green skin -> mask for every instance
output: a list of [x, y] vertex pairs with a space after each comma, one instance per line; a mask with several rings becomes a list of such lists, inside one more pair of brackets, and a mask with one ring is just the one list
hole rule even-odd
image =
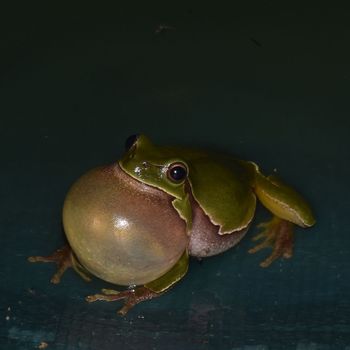
[[[130, 194], [137, 194], [139, 182], [161, 190], [161, 195], [168, 195], [173, 198], [171, 203], [181, 219], [181, 237], [186, 238], [186, 227], [190, 244], [181, 246], [177, 242], [175, 248], [179, 248], [175, 260], [182, 255], [175, 265], [159, 278], [138, 287], [120, 292], [111, 290], [103, 290], [103, 294], [96, 294], [85, 298], [90, 302], [101, 300], [109, 301], [124, 300], [124, 307], [118, 312], [123, 316], [137, 303], [159, 296], [168, 289], [186, 274], [189, 262], [189, 254], [199, 257], [204, 257], [217, 254], [233, 246], [243, 237], [253, 219], [257, 198], [273, 215], [272, 220], [260, 225], [265, 229], [254, 238], [264, 240], [248, 252], [253, 253], [270, 246], [274, 249], [270, 256], [261, 263], [261, 267], [268, 267], [276, 258], [283, 257], [288, 258], [292, 256], [293, 240], [293, 226], [309, 227], [316, 223], [310, 207], [298, 193], [275, 176], [264, 176], [255, 163], [236, 159], [225, 155], [176, 147], [157, 147], [146, 137], [141, 135], [132, 140], [133, 144], [119, 162], [117, 178], [124, 184], [119, 191], [114, 188], [112, 193], [123, 194], [121, 198], [127, 199]], [[102, 218], [112, 218], [119, 213], [118, 208], [110, 208], [106, 205], [82, 205], [80, 195], [90, 194], [92, 203], [104, 203], [100, 192], [89, 188], [90, 182], [99, 179], [99, 183], [109, 196], [107, 177], [103, 177], [100, 169], [88, 174], [75, 190], [67, 198], [64, 210], [68, 230], [79, 243], [82, 236], [86, 238], [86, 230], [84, 216], [91, 212]], [[38, 256], [30, 257], [28, 261], [57, 262], [58, 270], [52, 279], [52, 283], [58, 283], [65, 270], [71, 266], [87, 280], [87, 269], [76, 258], [70, 247], [66, 246], [47, 257]], [[181, 166], [184, 171], [180, 179], [174, 181], [172, 177], [174, 166]], [[87, 254], [86, 259], [94, 260], [92, 253], [83, 250], [81, 254]], [[80, 205], [82, 212], [75, 218], [75, 211]], [[141, 224], [144, 230], [143, 212], [141, 209]], [[171, 210], [171, 215], [177, 220], [176, 212]], [[138, 180], [136, 186], [129, 181], [134, 179]], [[128, 179], [121, 180], [121, 174]], [[122, 259], [128, 259], [126, 254]]]
[[[280, 222], [285, 221], [303, 227], [310, 227], [316, 222], [309, 206], [298, 193], [275, 177], [267, 177], [261, 174], [257, 165], [251, 162], [239, 160], [224, 155], [176, 147], [163, 147], [155, 146], [145, 135], [140, 135], [130, 149], [119, 162], [120, 167], [128, 174], [139, 181], [162, 190], [174, 197], [172, 204], [182, 218], [186, 221], [188, 230], [190, 232], [192, 220], [192, 213], [189, 195], [189, 191], [198, 204], [214, 225], [219, 225], [219, 235], [229, 234], [247, 228], [254, 216], [257, 198]], [[157, 280], [144, 286], [156, 292], [161, 292], [167, 289], [187, 272], [188, 257], [185, 251], [183, 256], [177, 264], [168, 273]], [[174, 163], [182, 163], [187, 169], [187, 177], [182, 181], [176, 182], [169, 178], [168, 171]]]

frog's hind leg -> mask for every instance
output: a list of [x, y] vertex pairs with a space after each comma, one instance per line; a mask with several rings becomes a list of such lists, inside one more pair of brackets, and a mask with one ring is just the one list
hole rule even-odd
[[57, 267], [57, 272], [51, 277], [51, 283], [57, 284], [60, 283], [61, 278], [66, 270], [72, 266], [76, 272], [86, 281], [90, 281], [91, 279], [88, 274], [88, 273], [77, 260], [74, 256], [71, 249], [69, 245], [65, 245], [65, 246], [57, 250], [52, 254], [48, 256], [32, 256], [28, 258], [28, 261], [33, 263], [35, 262], [56, 263]]
[[293, 227], [293, 223], [282, 219], [276, 216], [275, 216], [269, 221], [261, 224], [257, 226], [264, 229], [252, 239], [255, 241], [263, 239], [262, 243], [257, 244], [255, 247], [249, 250], [249, 253], [255, 253], [263, 249], [271, 246], [273, 250], [269, 257], [259, 264], [262, 267], [267, 267], [275, 260], [281, 257], [286, 258], [291, 258], [293, 253], [294, 236]]
[[264, 241], [248, 251], [254, 253], [266, 247], [273, 246], [273, 253], [264, 261], [261, 264], [262, 267], [267, 267], [275, 260], [280, 257], [288, 258], [292, 257], [294, 235], [293, 230], [295, 225], [306, 228], [312, 226], [315, 222], [311, 209], [307, 202], [293, 189], [289, 186], [283, 183], [280, 179], [275, 176], [270, 176], [266, 177], [260, 173], [256, 166], [256, 176], [255, 180], [254, 191], [260, 201], [274, 216], [271, 221], [259, 225], [264, 228], [262, 232], [255, 237], [253, 240], [264, 239]]
[[98, 294], [92, 295], [86, 297], [86, 301], [90, 302], [101, 301], [106, 301], [110, 302], [113, 301], [124, 300], [124, 306], [117, 313], [123, 316], [133, 307], [139, 303], [143, 301], [149, 300], [159, 296], [164, 293], [158, 293], [153, 291], [145, 286], [141, 286], [134, 289], [129, 289], [121, 292], [113, 290], [107, 289], [102, 289], [102, 294]]
[[114, 290], [106, 289], [102, 289], [102, 294], [98, 294], [87, 296], [86, 299], [88, 302], [103, 301], [111, 301], [124, 300], [124, 306], [117, 313], [123, 316], [134, 306], [143, 301], [149, 300], [162, 295], [173, 285], [181, 279], [186, 273], [188, 269], [189, 259], [188, 252], [185, 251], [178, 262], [166, 273], [157, 279], [142, 286], [137, 287], [119, 292]]

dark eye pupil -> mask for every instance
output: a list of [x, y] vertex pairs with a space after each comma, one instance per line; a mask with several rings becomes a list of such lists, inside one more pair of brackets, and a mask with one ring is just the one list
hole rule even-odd
[[187, 174], [187, 170], [182, 166], [175, 166], [171, 168], [169, 174], [171, 179], [176, 180], [174, 181], [179, 181], [185, 178]]
[[137, 140], [139, 135], [137, 134], [135, 134], [130, 136], [126, 139], [125, 144], [125, 150], [128, 151], [134, 144]]

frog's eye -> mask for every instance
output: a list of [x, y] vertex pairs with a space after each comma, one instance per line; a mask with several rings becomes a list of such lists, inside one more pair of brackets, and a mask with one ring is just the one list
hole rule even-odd
[[188, 171], [187, 172], [187, 167], [182, 163], [178, 162], [170, 165], [168, 170], [167, 173], [168, 178], [174, 182], [180, 182], [186, 178]]
[[137, 140], [139, 136], [139, 134], [135, 134], [130, 136], [126, 139], [125, 144], [125, 150], [127, 151], [134, 145]]

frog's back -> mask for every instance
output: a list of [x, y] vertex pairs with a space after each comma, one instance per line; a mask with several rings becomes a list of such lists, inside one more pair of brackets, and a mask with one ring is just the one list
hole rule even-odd
[[187, 191], [190, 197], [192, 212], [192, 226], [190, 234], [189, 251], [190, 255], [198, 257], [206, 257], [218, 254], [230, 248], [239, 242], [247, 231], [255, 211], [256, 198], [253, 192], [254, 172], [254, 166], [249, 162], [243, 161], [228, 155], [200, 150], [175, 147], [161, 147], [160, 154], [166, 159], [174, 159], [185, 162], [188, 166]]
[[185, 159], [190, 166], [189, 183], [190, 181], [193, 222], [190, 238], [189, 247], [189, 251], [192, 256], [201, 257], [206, 257], [222, 253], [237, 244], [244, 236], [248, 229], [255, 212], [256, 198], [253, 192], [254, 172], [254, 166], [249, 162], [243, 161], [229, 156], [212, 153], [193, 154], [192, 159]]
[[189, 181], [192, 194], [195, 200], [214, 225], [219, 225], [219, 235], [228, 234], [239, 231], [248, 226], [254, 215], [256, 203], [256, 198], [253, 189], [254, 174], [252, 169], [250, 163], [219, 155], [217, 157], [211, 156], [195, 159], [189, 162], [190, 166]]

